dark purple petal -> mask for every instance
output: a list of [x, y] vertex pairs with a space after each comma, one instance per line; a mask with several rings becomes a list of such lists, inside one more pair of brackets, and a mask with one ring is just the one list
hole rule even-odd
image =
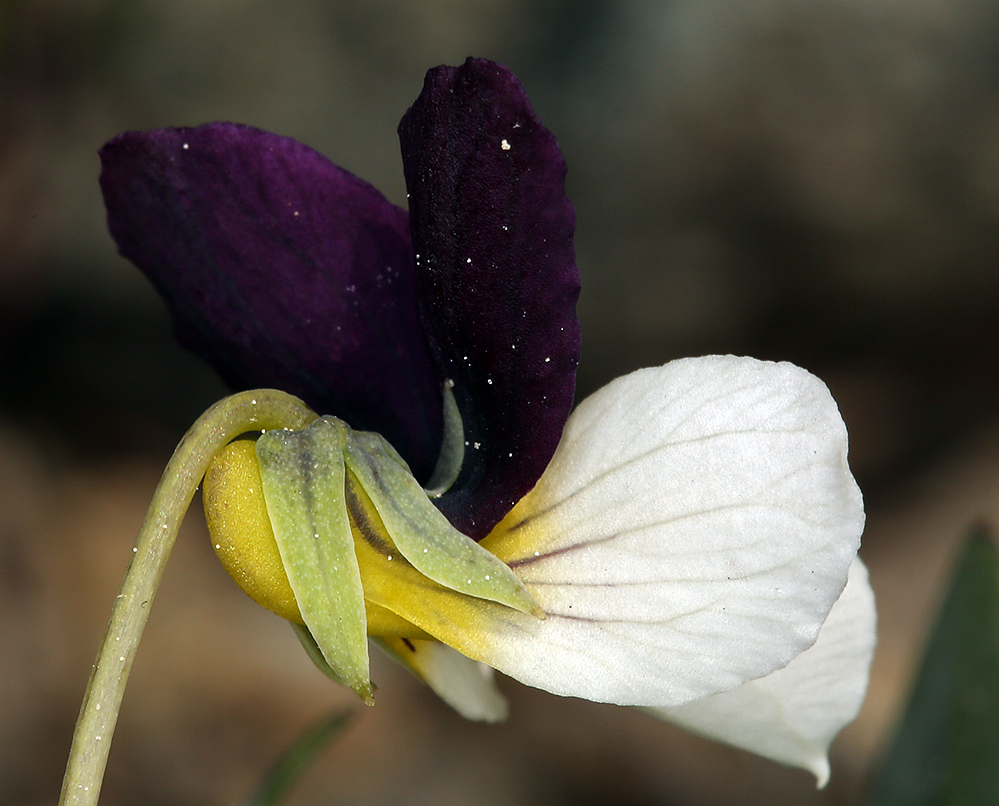
[[432, 345], [454, 387], [468, 442], [463, 469], [453, 487], [437, 503], [456, 527], [476, 538], [483, 536], [535, 483], [553, 455], [572, 404], [581, 337], [574, 309], [580, 286], [573, 250], [574, 212], [564, 192], [565, 165], [553, 135], [538, 122], [519, 82], [507, 69], [487, 61], [469, 59], [461, 68], [439, 67], [428, 72], [421, 96], [399, 124], [422, 306]]
[[381, 432], [409, 462], [418, 478], [427, 478], [436, 463], [442, 432], [440, 377], [433, 362], [420, 317], [406, 212], [390, 204], [378, 191], [299, 142], [247, 127], [225, 123], [120, 135], [102, 148], [102, 183], [110, 230], [121, 252], [148, 276], [171, 309], [180, 341], [211, 363], [234, 388], [274, 387], [299, 396], [320, 413], [338, 415], [354, 428]]

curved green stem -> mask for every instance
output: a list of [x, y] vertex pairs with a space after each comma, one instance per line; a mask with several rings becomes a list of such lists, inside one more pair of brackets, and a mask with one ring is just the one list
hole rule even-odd
[[111, 741], [128, 675], [149, 613], [151, 603], [185, 513], [215, 453], [236, 437], [245, 432], [285, 428], [300, 429], [315, 420], [317, 415], [295, 397], [276, 390], [256, 390], [227, 397], [205, 412], [184, 436], [170, 460], [157, 487], [135, 545], [132, 558], [115, 601], [106, 633], [94, 666], [75, 729], [60, 800], [61, 805], [91, 806], [97, 802]]

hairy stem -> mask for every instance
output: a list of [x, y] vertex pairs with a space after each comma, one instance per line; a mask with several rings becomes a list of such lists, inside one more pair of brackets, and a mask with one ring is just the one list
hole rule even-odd
[[114, 605], [106, 633], [97, 657], [78, 717], [60, 798], [60, 805], [92, 806], [97, 803], [111, 741], [128, 675], [162, 574], [185, 513], [215, 453], [242, 433], [283, 428], [300, 429], [316, 419], [316, 414], [297, 398], [276, 390], [256, 390], [227, 397], [205, 412], [184, 436], [170, 460], [155, 491]]

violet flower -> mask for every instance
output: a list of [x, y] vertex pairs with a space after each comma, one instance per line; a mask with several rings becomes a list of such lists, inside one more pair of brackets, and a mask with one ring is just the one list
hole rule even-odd
[[320, 666], [368, 700], [366, 633], [374, 637], [467, 717], [501, 719], [506, 709], [487, 666], [555, 694], [641, 707], [697, 731], [812, 772], [825, 783], [829, 741], [860, 707], [874, 640], [874, 601], [857, 553], [864, 520], [861, 496], [847, 466], [847, 433], [824, 384], [797, 367], [728, 356], [681, 360], [619, 378], [571, 410], [579, 346], [573, 210], [563, 191], [565, 166], [554, 138], [537, 120], [519, 83], [504, 67], [471, 58], [461, 68], [436, 67], [399, 127], [410, 210], [396, 208], [370, 186], [294, 140], [231, 123], [121, 135], [104, 146], [102, 182], [112, 236], [167, 300], [181, 342], [205, 358], [238, 390], [270, 386], [296, 396], [323, 417], [307, 428], [233, 442], [207, 474], [205, 499], [213, 541], [230, 573], [254, 598], [292, 621]]

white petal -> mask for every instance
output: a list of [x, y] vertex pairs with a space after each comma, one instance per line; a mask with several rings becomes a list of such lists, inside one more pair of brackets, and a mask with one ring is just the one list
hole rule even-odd
[[838, 731], [856, 716], [866, 692], [869, 667], [875, 644], [875, 607], [866, 569], [859, 559], [854, 562], [847, 587], [832, 609], [814, 645], [790, 662], [786, 667], [736, 689], [673, 708], [647, 709], [650, 713], [698, 733], [733, 745], [785, 764], [805, 768], [816, 776], [820, 788], [829, 778], [828, 747]]
[[473, 647], [450, 644], [525, 683], [554, 693], [628, 705], [673, 705], [731, 689], [776, 670], [811, 645], [844, 584], [863, 529], [862, 499], [846, 462], [847, 432], [827, 388], [817, 379], [793, 365], [719, 356], [678, 361], [622, 377], [588, 398], [573, 413], [554, 459], [534, 489], [483, 544], [512, 566], [549, 617], [541, 622], [499, 607], [487, 639]]
[[469, 658], [449, 647], [438, 642], [415, 639], [377, 639], [376, 643], [384, 649], [391, 657], [414, 672], [444, 701], [466, 719], [489, 722], [504, 721], [508, 714], [508, 703], [495, 685], [493, 669]]

